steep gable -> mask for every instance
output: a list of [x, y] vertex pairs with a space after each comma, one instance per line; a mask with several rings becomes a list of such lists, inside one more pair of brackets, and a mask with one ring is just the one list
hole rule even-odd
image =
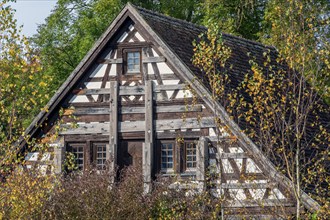
[[[74, 153], [81, 156], [80, 160], [82, 164], [100, 160], [109, 160], [114, 157], [111, 163], [112, 168], [125, 165], [126, 161], [119, 162], [127, 153], [131, 153], [133, 160], [143, 157], [144, 182], [149, 184], [152, 178], [158, 173], [166, 175], [168, 171], [176, 173], [184, 179], [185, 175], [193, 178], [203, 185], [205, 181], [205, 171], [207, 166], [214, 169], [214, 173], [221, 174], [220, 178], [214, 178], [212, 193], [216, 196], [226, 195], [228, 201], [225, 206], [228, 210], [253, 209], [263, 212], [261, 207], [273, 207], [272, 211], [286, 206], [292, 213], [295, 205], [292, 201], [292, 183], [283, 175], [278, 172], [270, 161], [253, 142], [229, 116], [221, 104], [213, 100], [203, 77], [191, 62], [193, 51], [191, 42], [196, 39], [200, 33], [205, 32], [205, 28], [157, 14], [128, 4], [111, 24], [109, 28], [67, 79], [48, 104], [48, 110], [40, 113], [25, 132], [33, 137], [39, 138], [52, 131], [54, 123], [59, 119], [59, 108], [72, 109], [77, 119], [73, 119], [64, 114], [62, 126], [68, 128], [60, 132], [60, 139], [56, 143], [59, 147], [56, 153], [57, 169], [60, 170], [64, 150], [75, 149]], [[250, 68], [246, 53], [252, 51], [253, 55], [261, 57], [264, 51], [271, 50], [275, 54], [274, 49], [254, 42], [224, 34], [223, 37], [227, 44], [233, 48], [232, 62], [234, 67], [231, 71], [233, 87], [242, 81], [243, 76]], [[161, 156], [163, 148], [169, 152], [180, 151], [181, 145], [176, 141], [182, 137], [192, 142], [197, 142], [197, 146], [184, 143], [185, 154], [189, 154], [187, 148], [200, 152], [196, 160], [184, 161], [167, 155], [169, 159], [178, 160], [171, 164], [170, 160], [164, 161]], [[230, 130], [221, 138], [221, 146], [217, 145], [214, 116], [219, 117]], [[317, 210], [319, 205], [303, 192], [303, 203], [309, 210]], [[103, 158], [88, 159], [85, 154], [97, 150], [99, 146], [102, 150]], [[134, 67], [130, 73], [127, 66], [130, 61], [139, 68], [138, 74], [134, 74]], [[73, 128], [69, 126], [73, 122], [77, 122], [79, 126]], [[198, 168], [189, 170], [189, 163]], [[122, 146], [126, 146], [128, 152], [122, 152]], [[138, 57], [141, 60], [137, 63], [133, 60]], [[192, 87], [193, 94], [187, 87]], [[20, 146], [25, 145], [24, 140]], [[188, 187], [194, 187], [193, 183]], [[180, 156], [185, 155], [177, 152]]]

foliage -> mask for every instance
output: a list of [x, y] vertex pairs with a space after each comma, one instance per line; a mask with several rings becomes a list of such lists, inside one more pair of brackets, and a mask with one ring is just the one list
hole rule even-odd
[[155, 182], [154, 189], [150, 194], [144, 194], [142, 187], [143, 186], [142, 177], [134, 168], [128, 167], [121, 171], [120, 179], [115, 185], [110, 182], [110, 177], [112, 174], [107, 171], [98, 171], [91, 169], [89, 171], [72, 173], [64, 177], [54, 190], [54, 194], [44, 205], [42, 217], [49, 219], [70, 219], [74, 218], [85, 219], [217, 219], [218, 213], [216, 198], [212, 200], [209, 194], [205, 193], [192, 193], [188, 194], [184, 190], [169, 189], [169, 182], [163, 179]]
[[0, 2], [0, 83], [0, 146], [0, 176], [5, 172], [13, 165], [12, 163], [20, 159], [17, 155], [18, 151], [15, 146], [15, 142], [22, 136], [27, 126], [31, 121], [32, 117], [36, 115], [40, 110], [40, 106], [44, 106], [49, 97], [46, 91], [51, 78], [46, 76], [41, 75], [41, 67], [38, 57], [34, 53], [25, 37], [20, 34], [20, 29], [17, 29], [16, 21], [13, 16], [13, 9], [7, 5], [8, 1], [5, 0]]
[[207, 0], [201, 4], [201, 10], [199, 10], [202, 24], [207, 25], [211, 23], [215, 23], [222, 31], [243, 37], [249, 39], [257, 40], [263, 28], [262, 23], [265, 9], [267, 1], [261, 0]]
[[29, 171], [17, 169], [16, 171], [12, 172], [5, 182], [0, 183], [0, 219], [35, 219], [40, 218], [41, 212], [42, 214], [44, 204], [49, 198], [52, 194], [53, 188], [57, 185], [54, 177], [50, 175], [44, 175], [40, 173], [39, 169], [31, 170]]
[[26, 38], [22, 36], [14, 18], [14, 10], [7, 4], [12, 1], [2, 0], [0, 3], [0, 112], [1, 110], [0, 119], [0, 218], [10, 219], [35, 218], [39, 215], [42, 209], [44, 201], [48, 198], [54, 184], [51, 176], [43, 176], [37, 171], [25, 172], [17, 166], [22, 163], [23, 157], [19, 155], [19, 150], [16, 145], [20, 137], [24, 136], [24, 131], [31, 120], [40, 110], [40, 106], [44, 106], [49, 97], [45, 92], [50, 81], [50, 77], [45, 77], [40, 74], [41, 68], [39, 60], [30, 46]]
[[[303, 217], [302, 198], [302, 191], [311, 192], [313, 197], [323, 205], [320, 215], [329, 216], [330, 214], [327, 210], [329, 194], [328, 157], [330, 137], [329, 120], [330, 109], [324, 102], [322, 98], [326, 93], [320, 83], [329, 81], [326, 74], [330, 72], [324, 64], [328, 62], [323, 55], [329, 52], [315, 49], [311, 52], [308, 48], [309, 44], [307, 33], [303, 38], [288, 31], [284, 33], [292, 33], [288, 37], [288, 46], [284, 45], [285, 50], [279, 54], [274, 50], [265, 47], [263, 54], [256, 59], [257, 54], [249, 52], [251, 69], [246, 74], [237, 88], [230, 87], [230, 67], [226, 62], [231, 55], [230, 51], [213, 26], [195, 45], [195, 54], [192, 62], [206, 75], [215, 102], [220, 101], [244, 131], [276, 165], [279, 171], [286, 175], [293, 183], [293, 191], [297, 207], [297, 218]], [[282, 36], [284, 32], [279, 32], [277, 36]], [[300, 51], [295, 51], [292, 47], [296, 47]], [[323, 58], [325, 62], [318, 62]], [[310, 78], [317, 77], [317, 81]], [[221, 135], [220, 128], [217, 134]], [[220, 127], [225, 125], [220, 123]]]
[[328, 1], [319, 0], [313, 1], [281, 1], [273, 0], [268, 3], [264, 21], [270, 28], [264, 30], [264, 34], [269, 38], [263, 38], [264, 43], [275, 45], [281, 55], [283, 60], [287, 63], [290, 68], [302, 74], [318, 93], [326, 99], [330, 99], [330, 67], [329, 63], [330, 55], [329, 33], [330, 15], [330, 6]]

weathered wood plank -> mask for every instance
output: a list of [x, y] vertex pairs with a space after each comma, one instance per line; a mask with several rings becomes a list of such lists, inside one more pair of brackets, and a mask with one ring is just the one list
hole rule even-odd
[[143, 57], [142, 62], [143, 63], [153, 63], [164, 62], [166, 61], [165, 57], [161, 56], [159, 57]]
[[[112, 64], [107, 64], [106, 70], [105, 70], [101, 85], [101, 88], [105, 88], [106, 86], [106, 84], [109, 80], [110, 71], [112, 66]], [[104, 99], [109, 99], [109, 95], [99, 95], [97, 101], [97, 102], [101, 102], [106, 100]], [[115, 55], [116, 51], [114, 50], [112, 50], [110, 55], [110, 59], [113, 59]]]
[[[63, 116], [62, 119], [64, 123], [82, 123], [99, 122], [109, 122], [110, 116], [109, 114], [102, 114], [104, 115], [98, 114], [100, 115], [81, 115], [74, 117]], [[128, 116], [128, 114], [127, 114], [124, 116]]]
[[229, 141], [234, 139], [230, 136], [228, 135], [223, 135], [218, 137], [216, 136], [207, 136], [206, 138], [211, 142], [215, 143], [219, 140], [220, 141]]
[[186, 86], [185, 84], [173, 84], [168, 85], [156, 85], [154, 89], [155, 92], [167, 91], [178, 90], [183, 90], [187, 87]]
[[[170, 113], [191, 112], [201, 112], [202, 110], [202, 106], [200, 105], [189, 105], [185, 106], [181, 105], [174, 105], [172, 106], [157, 106], [155, 109], [156, 113]], [[76, 108], [73, 112], [74, 115], [95, 115], [110, 114], [110, 108], [99, 108], [95, 107], [97, 108]], [[124, 114], [132, 114], [136, 113], [137, 114], [141, 113], [145, 113], [145, 108], [143, 107], [122, 107], [119, 109], [119, 113]]]
[[214, 119], [210, 117], [204, 117], [199, 121], [195, 119], [197, 118], [187, 118], [184, 120], [180, 119], [168, 120], [156, 120], [156, 130], [163, 130], [180, 129], [199, 128], [213, 127], [215, 126]]
[[286, 199], [266, 199], [268, 200], [263, 200], [259, 201], [255, 200], [245, 200], [228, 202], [224, 203], [224, 208], [232, 208], [251, 207], [257, 207], [261, 206], [264, 207], [268, 206], [272, 207], [274, 206], [283, 207], [294, 206], [294, 202], [291, 201]]
[[[158, 85], [163, 85], [163, 83], [162, 79], [160, 75], [160, 72], [156, 63], [151, 63], [152, 68]], [[162, 91], [161, 94], [162, 99], [166, 100], [168, 99], [167, 94], [165, 91]], [[149, 56], [149, 57], [153, 57], [154, 55], [153, 56], [153, 52], [150, 48], [146, 51]]]
[[[106, 155], [107, 160], [110, 161], [110, 167], [111, 171], [114, 171], [117, 163], [117, 157], [118, 137], [118, 82], [116, 81], [111, 81], [110, 84], [111, 95], [110, 104], [110, 122], [109, 124], [105, 124], [109, 130], [109, 149], [107, 149]], [[111, 181], [114, 181], [114, 175], [112, 175]], [[103, 132], [101, 133], [105, 133], [107, 132]]]
[[[194, 106], [190, 105], [184, 106], [178, 105], [174, 105], [172, 106], [157, 106], [156, 109], [156, 113], [165, 113], [165, 112], [169, 113], [192, 112], [201, 112], [202, 110], [202, 106], [200, 105], [196, 105]], [[122, 107], [119, 111], [123, 114], [140, 113], [144, 113], [145, 112], [145, 108], [143, 107]]]
[[110, 89], [102, 88], [98, 89], [85, 89], [77, 90], [73, 91], [74, 94], [79, 95], [97, 95], [106, 94], [110, 94]]
[[119, 89], [119, 94], [120, 96], [133, 95], [143, 95], [145, 94], [145, 90], [144, 86], [120, 86]]
[[157, 139], [176, 139], [177, 137], [190, 138], [194, 138], [192, 139], [198, 138], [202, 136], [201, 131], [184, 131], [186, 132], [180, 131], [181, 132], [176, 131], [174, 132], [156, 132], [155, 135]]
[[260, 189], [273, 188], [279, 185], [276, 183], [222, 183], [221, 186], [224, 189]]
[[248, 158], [248, 155], [245, 153], [220, 153], [220, 159], [239, 159]]
[[78, 116], [79, 115], [97, 115], [110, 114], [110, 108], [76, 108], [73, 113], [73, 114]]
[[152, 81], [148, 81], [146, 82], [145, 97], [145, 142], [143, 146], [143, 172], [144, 188], [144, 192], [148, 194], [151, 190], [152, 170], [153, 166], [152, 161], [153, 163], [153, 152], [154, 136], [153, 115], [153, 88]]
[[184, 106], [180, 105], [175, 105], [171, 106], [157, 106], [156, 108], [156, 112], [158, 113], [169, 112], [167, 113], [184, 112], [201, 112], [202, 110], [202, 105], [188, 105]]
[[196, 164], [196, 180], [199, 181], [205, 181], [205, 173], [207, 165], [208, 157], [208, 146], [207, 142], [204, 137], [200, 137], [200, 138], [197, 145], [197, 155], [198, 153]]
[[105, 59], [99, 60], [99, 63], [102, 64], [121, 64], [123, 63], [123, 59], [122, 58], [118, 58], [116, 59]]
[[235, 173], [223, 173], [224, 179], [228, 180], [226, 181], [233, 180], [240, 180], [238, 179], [247, 180], [264, 180], [268, 178], [262, 173], [247, 173], [239, 175], [238, 175]]
[[[160, 74], [161, 79], [164, 80], [178, 80], [178, 77], [173, 73], [169, 73], [167, 74]], [[148, 74], [148, 79], [151, 80], [156, 80], [156, 76], [153, 74]]]
[[[144, 95], [144, 86], [139, 85], [141, 86], [120, 86], [119, 89], [119, 94], [120, 96], [127, 95]], [[75, 90], [74, 89], [73, 94], [78, 95], [101, 95], [110, 94], [110, 89], [102, 88], [100, 89], [81, 89]], [[185, 84], [178, 84], [176, 85], [156, 85], [154, 89], [155, 92], [169, 91], [178, 90], [184, 90], [185, 88]]]
[[[196, 118], [188, 118], [184, 120], [183, 119], [161, 120], [154, 120], [156, 131], [169, 130], [184, 129], [197, 128], [201, 128], [214, 127], [215, 125], [212, 117], [204, 117], [199, 121], [197, 121]], [[60, 132], [62, 134], [93, 134], [97, 133], [100, 134], [104, 134], [109, 132], [109, 123], [95, 123], [91, 124], [81, 124], [78, 128], [70, 129]], [[131, 122], [122, 122], [118, 123], [118, 132], [132, 132], [136, 131], [136, 132], [145, 130], [145, 121], [135, 121]], [[111, 118], [114, 117], [111, 113], [110, 123], [112, 123]], [[65, 125], [62, 125], [62, 127], [69, 127]]]
[[77, 134], [75, 135], [69, 135], [65, 136], [65, 141], [70, 142], [79, 142], [83, 141], [84, 142], [88, 140], [91, 140], [92, 142], [103, 141], [101, 142], [109, 141], [109, 135], [91, 135], [81, 134]]
[[[142, 63], [142, 76], [143, 80], [141, 81], [146, 82], [147, 80], [151, 80], [148, 77], [148, 63]], [[148, 48], [144, 47], [143, 49], [142, 47], [142, 58], [147, 56], [147, 52]]]

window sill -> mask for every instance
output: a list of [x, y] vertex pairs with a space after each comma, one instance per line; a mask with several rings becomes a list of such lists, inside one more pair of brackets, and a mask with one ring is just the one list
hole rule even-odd
[[175, 176], [177, 177], [186, 179], [187, 178], [192, 178], [194, 179], [196, 175], [196, 173], [197, 172], [193, 171], [186, 172], [188, 171], [180, 173], [168, 172], [162, 172], [161, 171], [160, 176], [165, 177], [175, 177]]

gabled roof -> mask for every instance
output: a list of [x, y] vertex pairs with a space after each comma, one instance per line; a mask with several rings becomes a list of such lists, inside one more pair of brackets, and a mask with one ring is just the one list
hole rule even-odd
[[[203, 76], [199, 75], [200, 81], [195, 80], [199, 72], [191, 63], [191, 59], [193, 55], [193, 50], [192, 41], [197, 39], [198, 35], [206, 31], [205, 27], [198, 26], [187, 22], [172, 18], [140, 8], [128, 3], [97, 42], [71, 74], [47, 104], [48, 111], [41, 111], [24, 133], [33, 137], [37, 134], [40, 125], [44, 123], [50, 115], [53, 115], [59, 105], [70, 92], [72, 88], [82, 77], [86, 69], [90, 67], [97, 57], [102, 51], [102, 49], [113, 36], [116, 30], [128, 16], [135, 22], [139, 23], [141, 27], [145, 29], [164, 56], [177, 70], [183, 79], [187, 81], [200, 97], [204, 97], [205, 104], [212, 109], [215, 107], [219, 113], [220, 120], [225, 123], [233, 134], [237, 137], [239, 142], [259, 161], [264, 170], [269, 170], [270, 176], [285, 188], [292, 188], [292, 183], [285, 176], [278, 172], [274, 166], [264, 155], [258, 147], [244, 134], [240, 128], [230, 117], [220, 103], [214, 103], [207, 87], [203, 82]], [[274, 57], [276, 53], [274, 48], [264, 46], [261, 44], [231, 35], [223, 34], [223, 38], [232, 49], [233, 53], [232, 56], [228, 62], [232, 62], [234, 68], [231, 70], [233, 86], [241, 82], [244, 75], [250, 68], [248, 61], [247, 53], [250, 52], [258, 59], [262, 60], [263, 51], [270, 50]], [[320, 206], [306, 194], [302, 193], [303, 203], [309, 210], [317, 210]], [[23, 139], [19, 146], [24, 146], [25, 142]]]

